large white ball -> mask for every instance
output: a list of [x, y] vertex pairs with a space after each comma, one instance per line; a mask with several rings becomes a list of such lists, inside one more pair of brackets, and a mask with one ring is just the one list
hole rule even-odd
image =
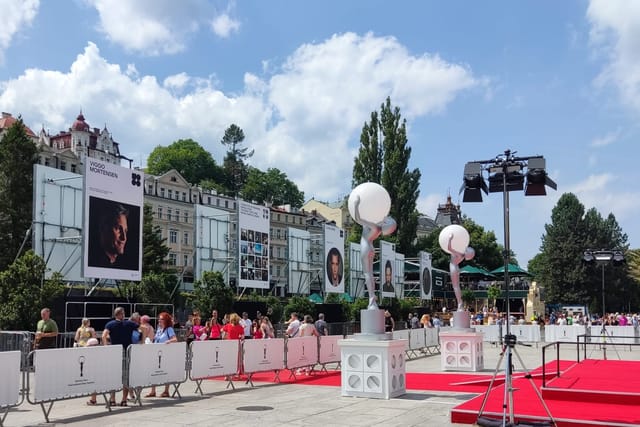
[[376, 183], [370, 182], [366, 182], [353, 189], [348, 200], [348, 208], [351, 216], [355, 221], [355, 205], [356, 195], [360, 198], [359, 208], [358, 210], [361, 218], [366, 221], [373, 223], [380, 223], [388, 215], [391, 204], [390, 196], [384, 187]]
[[469, 244], [470, 238], [466, 229], [460, 225], [454, 224], [446, 227], [439, 233], [439, 243], [444, 252], [451, 253], [448, 249], [450, 235], [454, 235], [451, 242], [451, 246], [456, 252], [464, 254]]

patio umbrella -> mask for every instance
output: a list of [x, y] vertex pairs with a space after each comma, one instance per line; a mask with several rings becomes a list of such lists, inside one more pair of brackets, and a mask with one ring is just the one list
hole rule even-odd
[[311, 302], [318, 304], [320, 304], [324, 302], [323, 298], [320, 294], [316, 293], [312, 293], [314, 294], [310, 294], [308, 298]]
[[[508, 267], [508, 273], [513, 276], [530, 276], [532, 275], [520, 267], [514, 264], [509, 264]], [[495, 275], [504, 274], [504, 266], [502, 266], [490, 272], [490, 273]]]
[[485, 270], [482, 268], [469, 265], [465, 265], [464, 267], [460, 268], [460, 274], [464, 276], [480, 276], [495, 277], [489, 271]]

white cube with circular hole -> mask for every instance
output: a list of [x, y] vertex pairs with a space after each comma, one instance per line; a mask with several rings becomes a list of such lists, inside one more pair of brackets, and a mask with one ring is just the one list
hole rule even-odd
[[377, 341], [350, 339], [338, 341], [341, 351], [342, 396], [347, 396], [388, 399], [406, 394], [406, 377], [405, 352], [408, 346], [408, 340], [383, 340]]
[[478, 332], [458, 332], [453, 330], [440, 333], [441, 363], [442, 370], [447, 371], [480, 371], [484, 369], [483, 348], [483, 334]]

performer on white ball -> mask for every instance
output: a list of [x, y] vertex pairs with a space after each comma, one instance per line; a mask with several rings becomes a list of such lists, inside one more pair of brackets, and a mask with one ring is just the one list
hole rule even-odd
[[455, 238], [453, 233], [449, 235], [448, 246], [448, 251], [451, 255], [450, 262], [450, 273], [452, 285], [458, 306], [457, 311], [463, 311], [464, 309], [461, 292], [460, 283], [460, 272], [459, 263], [463, 260], [471, 260], [475, 256], [475, 252], [473, 248], [469, 247], [466, 248], [464, 253], [457, 252], [452, 246], [452, 240]]
[[354, 220], [363, 227], [360, 245], [361, 252], [362, 268], [369, 296], [369, 301], [368, 310], [377, 310], [378, 306], [376, 301], [375, 284], [372, 273], [373, 266], [374, 250], [373, 242], [381, 235], [387, 235], [392, 234], [395, 230], [397, 225], [394, 219], [389, 216], [385, 217], [380, 223], [372, 223], [361, 218], [359, 210], [360, 199], [358, 194], [354, 201]]

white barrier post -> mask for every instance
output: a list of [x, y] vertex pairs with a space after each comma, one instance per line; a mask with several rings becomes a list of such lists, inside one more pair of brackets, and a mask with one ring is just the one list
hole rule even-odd
[[212, 340], [208, 341], [195, 341], [190, 344], [191, 360], [191, 367], [189, 373], [190, 379], [196, 382], [196, 391], [203, 395], [201, 384], [204, 379], [215, 377], [224, 376], [227, 382], [227, 388], [230, 386], [235, 390], [231, 377], [238, 372], [240, 344], [240, 340]]
[[244, 367], [244, 371], [247, 376], [247, 382], [253, 387], [252, 377], [254, 373], [269, 371], [274, 371], [275, 375], [274, 380], [280, 383], [279, 372], [284, 369], [285, 349], [284, 338], [275, 338], [272, 339], [245, 340], [242, 346], [242, 358]]
[[328, 336], [320, 336], [319, 343], [319, 351], [318, 362], [321, 366], [321, 372], [327, 372], [326, 365], [330, 363], [337, 363], [336, 370], [341, 368], [341, 356], [338, 341], [343, 337], [339, 335], [332, 335]]

